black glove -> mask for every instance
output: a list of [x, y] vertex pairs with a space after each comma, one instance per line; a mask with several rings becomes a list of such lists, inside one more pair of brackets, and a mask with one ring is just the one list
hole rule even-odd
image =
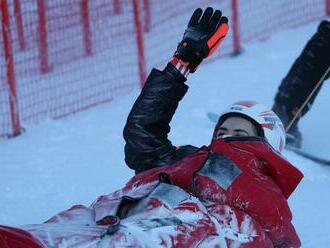
[[188, 24], [188, 26], [184, 33], [182, 41], [179, 44], [175, 53], [174, 57], [184, 62], [190, 71], [190, 72], [194, 72], [203, 59], [211, 55], [219, 46], [222, 42], [226, 35], [228, 31], [228, 20], [225, 16], [224, 17], [219, 9], [214, 11], [212, 7], [208, 7], [204, 12], [199, 8], [195, 10]]

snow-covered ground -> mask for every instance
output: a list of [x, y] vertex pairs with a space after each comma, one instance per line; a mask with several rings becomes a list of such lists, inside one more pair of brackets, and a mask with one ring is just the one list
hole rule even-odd
[[[136, 91], [109, 104], [100, 106], [57, 121], [49, 120], [35, 126], [25, 126], [27, 132], [13, 140], [0, 140], [0, 224], [13, 225], [42, 222], [56, 213], [78, 203], [89, 205], [97, 196], [111, 192], [121, 187], [134, 174], [124, 163], [122, 130], [128, 113], [138, 93]], [[182, 102], [171, 124], [172, 130], [170, 137], [174, 144], [180, 145], [189, 144], [200, 146], [209, 142], [214, 126], [206, 117], [207, 111], [220, 112], [233, 101], [250, 99], [263, 102], [271, 106], [275, 92], [282, 78], [288, 70], [293, 60], [299, 53], [307, 40], [316, 29], [318, 22], [295, 30], [288, 30], [274, 35], [270, 41], [246, 45], [244, 53], [237, 57], [223, 59], [217, 62], [201, 66], [197, 72], [189, 77], [190, 90]], [[330, 202], [329, 196], [330, 184], [330, 168], [324, 167], [302, 158], [286, 150], [283, 154], [300, 169], [304, 172], [305, 177], [289, 200], [294, 216], [294, 223], [305, 247], [329, 247], [330, 217], [328, 213]], [[329, 110], [330, 85], [328, 80], [325, 84], [310, 113], [301, 121], [300, 126], [304, 136], [304, 149], [326, 157], [330, 158], [330, 135], [328, 125], [330, 121]], [[169, 56], [174, 52], [168, 51]]]

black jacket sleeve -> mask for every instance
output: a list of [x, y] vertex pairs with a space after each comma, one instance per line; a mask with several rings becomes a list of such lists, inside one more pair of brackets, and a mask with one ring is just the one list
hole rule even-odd
[[188, 90], [188, 86], [184, 84], [186, 79], [170, 64], [162, 71], [153, 69], [148, 77], [144, 86], [139, 96], [135, 102], [128, 117], [123, 134], [126, 142], [125, 149], [125, 160], [128, 166], [133, 169], [138, 173], [153, 168], [171, 164], [178, 160], [178, 156], [181, 156], [182, 151], [179, 153], [175, 146], [173, 146], [168, 138], [168, 134], [170, 130], [169, 124], [177, 108], [179, 102]]
[[[316, 32], [307, 43], [301, 53], [292, 66], [280, 85], [279, 90], [275, 98], [275, 102], [278, 104], [287, 106], [290, 113], [295, 109], [300, 107], [312, 91], [322, 76], [326, 71], [330, 64], [330, 21], [322, 21], [319, 26]], [[316, 92], [304, 109], [303, 114], [306, 113], [312, 104], [317, 94]], [[329, 73], [326, 78], [329, 78]]]

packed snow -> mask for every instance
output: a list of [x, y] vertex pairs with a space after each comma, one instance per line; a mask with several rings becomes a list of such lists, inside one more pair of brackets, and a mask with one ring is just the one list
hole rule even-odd
[[[38, 125], [31, 126], [25, 125], [26, 132], [20, 136], [9, 140], [0, 140], [0, 163], [1, 167], [0, 180], [0, 224], [16, 226], [33, 223], [40, 223], [59, 212], [75, 204], [89, 205], [97, 196], [109, 193], [123, 186], [134, 173], [124, 163], [124, 143], [122, 132], [127, 116], [133, 103], [139, 92], [135, 91], [128, 95], [123, 96], [110, 103], [58, 120], [47, 120]], [[305, 43], [317, 28], [318, 22], [305, 26], [292, 30], [287, 30], [274, 34], [270, 40], [252, 44], [244, 44], [244, 51], [240, 56], [223, 58], [216, 62], [203, 64], [195, 74], [191, 74], [188, 79], [190, 89], [181, 103], [171, 124], [172, 128], [170, 138], [175, 145], [191, 144], [197, 146], [209, 143], [214, 125], [205, 117], [208, 111], [219, 113], [229, 104], [238, 100], [255, 100], [271, 106], [277, 87]], [[330, 168], [307, 160], [286, 150], [283, 154], [304, 173], [305, 177], [289, 200], [293, 215], [293, 221], [305, 248], [328, 247], [330, 242], [330, 218], [329, 211]], [[330, 87], [328, 80], [324, 85], [310, 112], [299, 123], [304, 136], [303, 149], [330, 159], [329, 107]], [[169, 58], [173, 51], [168, 51]]]

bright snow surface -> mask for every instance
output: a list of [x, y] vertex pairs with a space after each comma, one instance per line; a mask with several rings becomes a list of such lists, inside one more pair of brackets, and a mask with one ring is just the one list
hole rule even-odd
[[[127, 115], [139, 92], [135, 91], [114, 101], [57, 121], [49, 120], [35, 126], [25, 126], [27, 131], [22, 135], [13, 139], [0, 141], [0, 224], [17, 225], [42, 222], [58, 212], [77, 204], [89, 205], [97, 196], [111, 192], [121, 187], [134, 174], [124, 163], [124, 143], [122, 132]], [[295, 58], [299, 54], [305, 43], [316, 29], [318, 22], [293, 30], [288, 30], [274, 34], [270, 40], [253, 44], [244, 45], [244, 51], [240, 56], [224, 59], [201, 66], [196, 73], [189, 76], [188, 81], [190, 88], [180, 105], [171, 124], [172, 129], [170, 138], [175, 145], [191, 144], [197, 146], [208, 144], [213, 130], [213, 125], [206, 117], [207, 111], [220, 112], [229, 104], [238, 100], [255, 100], [271, 106], [277, 87]], [[283, 154], [304, 173], [305, 177], [289, 200], [293, 215], [293, 220], [302, 241], [304, 247], [328, 247], [330, 240], [329, 194], [330, 190], [330, 167], [322, 166], [300, 157], [286, 150]], [[329, 106], [330, 89], [329, 80], [324, 85], [311, 111], [299, 123], [304, 136], [304, 149], [330, 159]], [[169, 57], [174, 51], [168, 51]]]

